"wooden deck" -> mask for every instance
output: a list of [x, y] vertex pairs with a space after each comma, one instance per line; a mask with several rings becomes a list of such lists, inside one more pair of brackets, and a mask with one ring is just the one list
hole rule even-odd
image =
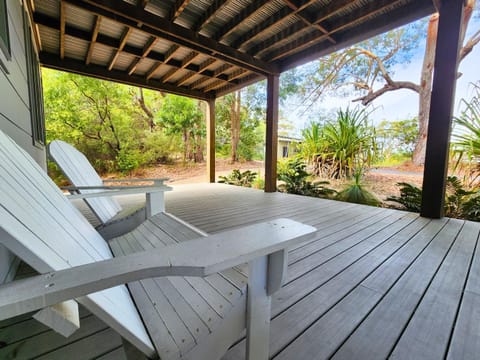
[[[477, 359], [480, 352], [480, 255], [477, 246], [480, 224], [451, 219], [429, 220], [412, 213], [276, 193], [268, 194], [254, 190], [218, 184], [181, 185], [167, 195], [167, 210], [209, 233], [277, 217], [288, 217], [316, 226], [319, 230], [316, 240], [290, 251], [288, 283], [273, 297], [270, 354], [275, 359], [423, 359]], [[10, 319], [0, 324], [0, 359], [44, 358], [49, 359], [124, 359], [121, 338], [93, 316], [84, 311], [81, 329], [69, 339], [63, 339], [26, 316]], [[244, 343], [242, 339], [226, 354], [225, 359], [243, 359]], [[125, 202], [138, 202], [139, 197], [129, 197]]]

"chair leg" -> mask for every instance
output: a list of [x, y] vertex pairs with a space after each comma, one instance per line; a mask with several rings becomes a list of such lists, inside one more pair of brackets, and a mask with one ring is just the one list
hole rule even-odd
[[271, 298], [267, 293], [268, 257], [264, 256], [256, 259], [249, 263], [248, 289], [247, 296], [247, 325], [246, 348], [246, 360], [264, 360], [268, 359], [269, 353], [269, 339], [270, 327], [271, 305]]
[[152, 193], [146, 193], [146, 214], [147, 218], [148, 218], [156, 214], [163, 212], [165, 212], [165, 208], [164, 193], [162, 192], [154, 192]]

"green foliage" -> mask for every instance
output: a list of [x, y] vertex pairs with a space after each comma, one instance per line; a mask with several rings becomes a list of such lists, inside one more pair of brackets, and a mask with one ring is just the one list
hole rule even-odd
[[130, 172], [141, 166], [170, 162], [182, 152], [185, 159], [202, 162], [205, 137], [204, 113], [198, 101], [177, 96], [163, 95], [158, 92], [150, 91], [82, 76], [44, 69], [43, 76], [47, 140], [62, 139], [72, 144], [85, 154], [96, 169], [100, 173], [119, 171], [126, 173]]
[[454, 127], [452, 147], [454, 156], [457, 158], [456, 165], [462, 164], [466, 164], [470, 177], [475, 181], [480, 175], [480, 168], [479, 164], [480, 154], [480, 82], [476, 84], [472, 84], [474, 88], [474, 94], [470, 100], [462, 99], [463, 110], [460, 116], [454, 118]]
[[316, 156], [321, 153], [322, 149], [321, 130], [321, 126], [319, 123], [311, 122], [309, 126], [302, 130], [302, 141], [300, 145], [300, 154], [308, 163], [312, 163]]
[[140, 163], [140, 151], [137, 149], [132, 149], [126, 150], [122, 148], [117, 155], [117, 165], [119, 170], [123, 173], [129, 173], [138, 168]]
[[[255, 104], [249, 102], [254, 99], [253, 95], [248, 95], [252, 90], [250, 87], [245, 90], [246, 95], [240, 109], [240, 130], [237, 151], [238, 160], [244, 160], [263, 159], [263, 149], [265, 129], [264, 120], [264, 111], [257, 108]], [[231, 121], [232, 101], [234, 100], [233, 93], [220, 98], [216, 102], [216, 151], [219, 156], [224, 157], [230, 157], [231, 153]]]
[[387, 159], [393, 156], [398, 156], [398, 155], [411, 157], [418, 135], [418, 119], [416, 118], [396, 121], [382, 121], [376, 128], [376, 134], [378, 143], [381, 150], [381, 154], [384, 159]]
[[338, 193], [335, 198], [337, 200], [354, 203], [367, 205], [374, 206], [380, 206], [382, 202], [378, 199], [362, 185], [361, 180], [361, 172], [356, 172], [354, 175], [354, 182], [346, 188]]
[[[58, 138], [73, 144], [89, 158], [99, 171], [110, 171], [119, 169], [116, 164], [121, 152], [129, 152], [129, 140], [137, 137], [137, 133], [142, 131], [141, 127], [136, 124], [140, 119], [136, 110], [132, 105], [130, 88], [109, 82], [65, 73], [44, 70], [43, 75], [47, 137], [48, 141]], [[132, 163], [127, 167], [132, 167]]]
[[294, 158], [283, 161], [278, 162], [278, 179], [284, 183], [278, 186], [280, 191], [295, 194], [317, 197], [329, 197], [335, 194], [335, 190], [325, 187], [330, 183], [326, 181], [312, 182], [308, 180], [311, 175], [306, 170], [306, 165], [301, 158]]
[[253, 181], [252, 186], [252, 187], [256, 189], [263, 190], [265, 186], [265, 179], [259, 176]]
[[422, 190], [414, 185], [404, 182], [400, 182], [396, 184], [400, 187], [400, 196], [391, 196], [386, 199], [388, 201], [393, 201], [398, 203], [402, 205], [406, 210], [414, 212], [420, 212], [421, 206]]
[[352, 110], [348, 108], [344, 111], [340, 109], [337, 113], [337, 117], [335, 121], [330, 121], [322, 125], [318, 124], [311, 124], [310, 130], [304, 132], [304, 136], [308, 135], [305, 139], [310, 152], [319, 151], [314, 159], [314, 174], [332, 178], [341, 178], [345, 177], [350, 178], [353, 174], [353, 168], [363, 168], [369, 166], [374, 160], [377, 152], [375, 136], [375, 131], [368, 123], [368, 114], [365, 108], [360, 109], [358, 107]]
[[156, 123], [166, 128], [167, 134], [174, 135], [181, 135], [183, 140], [182, 148], [183, 152], [183, 160], [195, 160], [195, 162], [203, 161], [203, 155], [198, 157], [198, 147], [203, 148], [203, 143], [206, 131], [205, 127], [204, 114], [201, 110], [198, 101], [184, 97], [173, 95], [166, 95], [156, 118]]
[[230, 175], [224, 176], [219, 176], [220, 180], [217, 182], [233, 185], [247, 187], [252, 187], [257, 177], [257, 173], [250, 170], [245, 170], [247, 171], [242, 172], [238, 169], [234, 169]]
[[307, 106], [317, 103], [320, 98], [328, 94], [341, 95], [350, 94], [363, 95], [376, 83], [382, 80], [382, 70], [379, 63], [383, 63], [383, 69], [393, 76], [398, 64], [407, 65], [417, 53], [426, 36], [426, 20], [415, 22], [372, 38], [350, 47], [325, 56], [319, 60], [303, 67], [296, 76], [303, 81], [293, 83], [304, 97]]
[[[460, 218], [469, 220], [480, 221], [480, 190], [470, 190], [464, 189], [461, 180], [455, 176], [448, 176], [447, 181], [444, 210], [447, 217]], [[402, 205], [407, 211], [419, 212], [421, 207], [422, 189], [407, 183], [402, 182], [397, 184], [400, 188], [401, 196], [391, 196], [387, 198], [387, 201], [393, 201]]]
[[152, 132], [147, 130], [144, 134], [143, 143], [143, 159], [142, 163], [147, 165], [166, 164], [171, 164], [177, 151], [182, 148], [182, 139], [178, 136], [166, 136], [164, 130], [157, 130]]

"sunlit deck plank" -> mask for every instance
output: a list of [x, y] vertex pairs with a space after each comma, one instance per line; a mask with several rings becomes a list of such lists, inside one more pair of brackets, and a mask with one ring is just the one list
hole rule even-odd
[[[405, 359], [404, 349], [415, 351], [428, 345], [430, 354], [447, 353], [451, 347], [451, 356], [477, 354], [475, 350], [480, 336], [480, 327], [467, 317], [478, 313], [480, 255], [474, 257], [480, 224], [455, 220], [430, 220], [411, 213], [277, 193], [266, 194], [261, 191], [217, 184], [180, 185], [166, 196], [168, 211], [206, 232], [212, 233], [281, 216], [288, 217], [316, 226], [319, 230], [314, 240], [290, 251], [288, 282], [273, 298], [272, 313], [270, 355], [276, 359], [321, 359], [333, 356], [340, 359], [356, 358], [365, 351], [368, 358], [383, 358], [392, 354]], [[58, 340], [52, 356], [65, 355], [79, 346], [92, 346], [101, 339], [108, 344], [109, 351], [102, 355], [112, 358], [122, 353], [117, 335], [103, 330], [77, 340], [69, 338], [70, 344]], [[40, 338], [55, 339], [46, 331], [34, 332], [25, 339], [16, 337], [12, 332], [20, 333], [21, 321], [34, 322], [23, 317], [16, 322], [11, 319], [0, 325], [0, 336], [10, 330], [3, 352], [16, 346], [28, 352]], [[242, 359], [245, 350], [241, 341], [225, 355], [225, 359]], [[435, 325], [438, 317], [446, 308], [449, 315], [439, 327]], [[424, 336], [425, 343], [416, 344], [418, 333], [426, 329], [431, 333]], [[137, 196], [119, 200], [124, 203], [138, 203], [143, 199]], [[419, 351], [415, 358], [432, 358], [428, 355], [418, 357]]]

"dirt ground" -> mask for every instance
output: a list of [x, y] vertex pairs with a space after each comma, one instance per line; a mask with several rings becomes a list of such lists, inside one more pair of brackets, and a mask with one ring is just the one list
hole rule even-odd
[[[379, 199], [384, 200], [389, 196], [394, 195], [399, 195], [397, 182], [407, 182], [418, 186], [422, 186], [422, 179], [423, 167], [414, 166], [410, 163], [405, 163], [400, 166], [385, 168], [374, 168], [365, 174], [363, 181], [366, 187], [376, 195]], [[206, 181], [206, 164], [189, 164], [184, 165], [180, 164], [168, 165], [159, 165], [155, 167], [140, 170], [133, 173], [130, 177], [135, 178], [169, 178], [168, 183], [173, 184], [198, 183]], [[222, 159], [216, 159], [216, 177], [228, 175], [233, 169], [250, 170], [258, 172], [263, 176], [263, 161], [252, 161], [240, 162], [233, 164], [228, 160]], [[350, 180], [328, 180], [334, 189], [339, 190], [343, 188], [349, 184]], [[108, 178], [113, 178], [117, 176], [113, 174]]]

